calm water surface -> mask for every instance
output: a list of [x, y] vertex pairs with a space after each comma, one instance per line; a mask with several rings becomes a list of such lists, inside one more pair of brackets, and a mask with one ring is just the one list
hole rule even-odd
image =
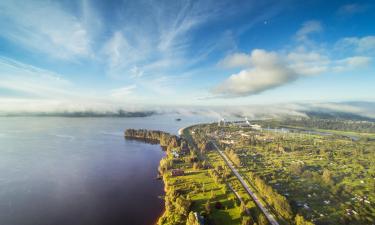
[[181, 127], [198, 122], [207, 121], [207, 118], [183, 118], [181, 122], [176, 122], [174, 116], [154, 116], [146, 118], [70, 118], [48, 117], [0, 117], [0, 225], [80, 225], [84, 224], [97, 225], [112, 225], [125, 224], [134, 225], [153, 224], [163, 210], [163, 201], [157, 197], [163, 194], [163, 183], [155, 178], [159, 161], [164, 155], [159, 146], [123, 139], [123, 131], [127, 128], [141, 128], [158, 129], [174, 133]]

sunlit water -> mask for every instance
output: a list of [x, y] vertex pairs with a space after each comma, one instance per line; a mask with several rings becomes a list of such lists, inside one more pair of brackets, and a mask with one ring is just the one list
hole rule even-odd
[[178, 128], [200, 121], [207, 121], [207, 118], [184, 118], [177, 123], [174, 116], [154, 116], [146, 118], [69, 118], [47, 117], [0, 117], [0, 225], [77, 225], [85, 224], [96, 225], [126, 224], [133, 225], [154, 223], [163, 210], [163, 201], [158, 197], [163, 194], [163, 185], [161, 181], [155, 179], [159, 160], [163, 157], [164, 153], [158, 145], [153, 145], [123, 139], [123, 131], [127, 128], [141, 128], [158, 129], [170, 132], [177, 133]]

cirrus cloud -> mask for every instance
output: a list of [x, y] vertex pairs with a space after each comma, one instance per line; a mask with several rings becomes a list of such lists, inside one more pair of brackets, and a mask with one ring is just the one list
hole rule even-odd
[[313, 33], [317, 33], [322, 31], [323, 30], [322, 26], [320, 22], [315, 20], [310, 20], [312, 21], [306, 21], [302, 26], [297, 32], [296, 35], [296, 39], [299, 41], [303, 41], [308, 40], [308, 36]]
[[49, 1], [9, 1], [5, 0], [0, 2], [0, 26], [2, 30], [0, 37], [4, 38], [18, 45], [26, 47], [30, 50], [40, 52], [59, 59], [70, 59], [78, 57], [88, 57], [92, 56], [92, 44], [89, 30], [83, 20], [83, 19], [73, 15], [65, 10], [60, 3]]
[[375, 52], [375, 36], [366, 36], [361, 38], [357, 37], [348, 37], [340, 39], [336, 44], [336, 48], [346, 50], [346, 49], [350, 50], [354, 50], [355, 52], [362, 53], [371, 53]]

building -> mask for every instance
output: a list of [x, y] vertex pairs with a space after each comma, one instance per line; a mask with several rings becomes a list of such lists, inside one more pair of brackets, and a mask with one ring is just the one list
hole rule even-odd
[[225, 126], [226, 124], [225, 119], [223, 118], [218, 121], [218, 126]]
[[194, 215], [196, 220], [200, 225], [204, 225], [204, 219], [200, 214], [199, 216], [197, 212], [194, 212]]
[[171, 150], [173, 151], [171, 152], [174, 158], [179, 158], [180, 157], [179, 153], [175, 150]]
[[171, 172], [172, 176], [175, 176], [173, 177], [178, 176], [183, 176], [184, 174], [184, 170], [180, 169], [173, 169]]
[[259, 125], [257, 124], [254, 124], [250, 125], [251, 128], [255, 130], [260, 130], [263, 128]]

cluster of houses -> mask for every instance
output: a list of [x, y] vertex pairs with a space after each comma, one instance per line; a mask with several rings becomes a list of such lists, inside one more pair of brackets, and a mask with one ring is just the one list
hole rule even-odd
[[171, 153], [174, 158], [181, 158], [179, 157], [187, 154], [190, 152], [190, 151], [188, 146], [186, 142], [183, 142], [181, 145], [181, 150], [177, 149], [172, 149]]
[[255, 130], [262, 130], [262, 127], [260, 125], [256, 124], [252, 124], [247, 120], [249, 119], [245, 118], [245, 121], [240, 121], [226, 122], [224, 118], [223, 118], [218, 121], [218, 125], [219, 127], [224, 126], [232, 125], [245, 128], [251, 128]]
[[236, 125], [240, 127], [246, 128], [250, 128], [256, 130], [262, 130], [262, 127], [260, 125], [256, 124], [251, 124], [247, 119], [246, 117], [245, 120], [246, 121], [242, 121], [236, 122]]
[[346, 210], [346, 214], [350, 216], [351, 215], [358, 215], [358, 214], [355, 210], [351, 209], [346, 209], [345, 212]]
[[362, 197], [358, 195], [354, 195], [356, 196], [350, 199], [353, 201], [356, 201], [365, 203], [370, 204], [371, 202], [369, 201], [367, 196], [362, 196]]

